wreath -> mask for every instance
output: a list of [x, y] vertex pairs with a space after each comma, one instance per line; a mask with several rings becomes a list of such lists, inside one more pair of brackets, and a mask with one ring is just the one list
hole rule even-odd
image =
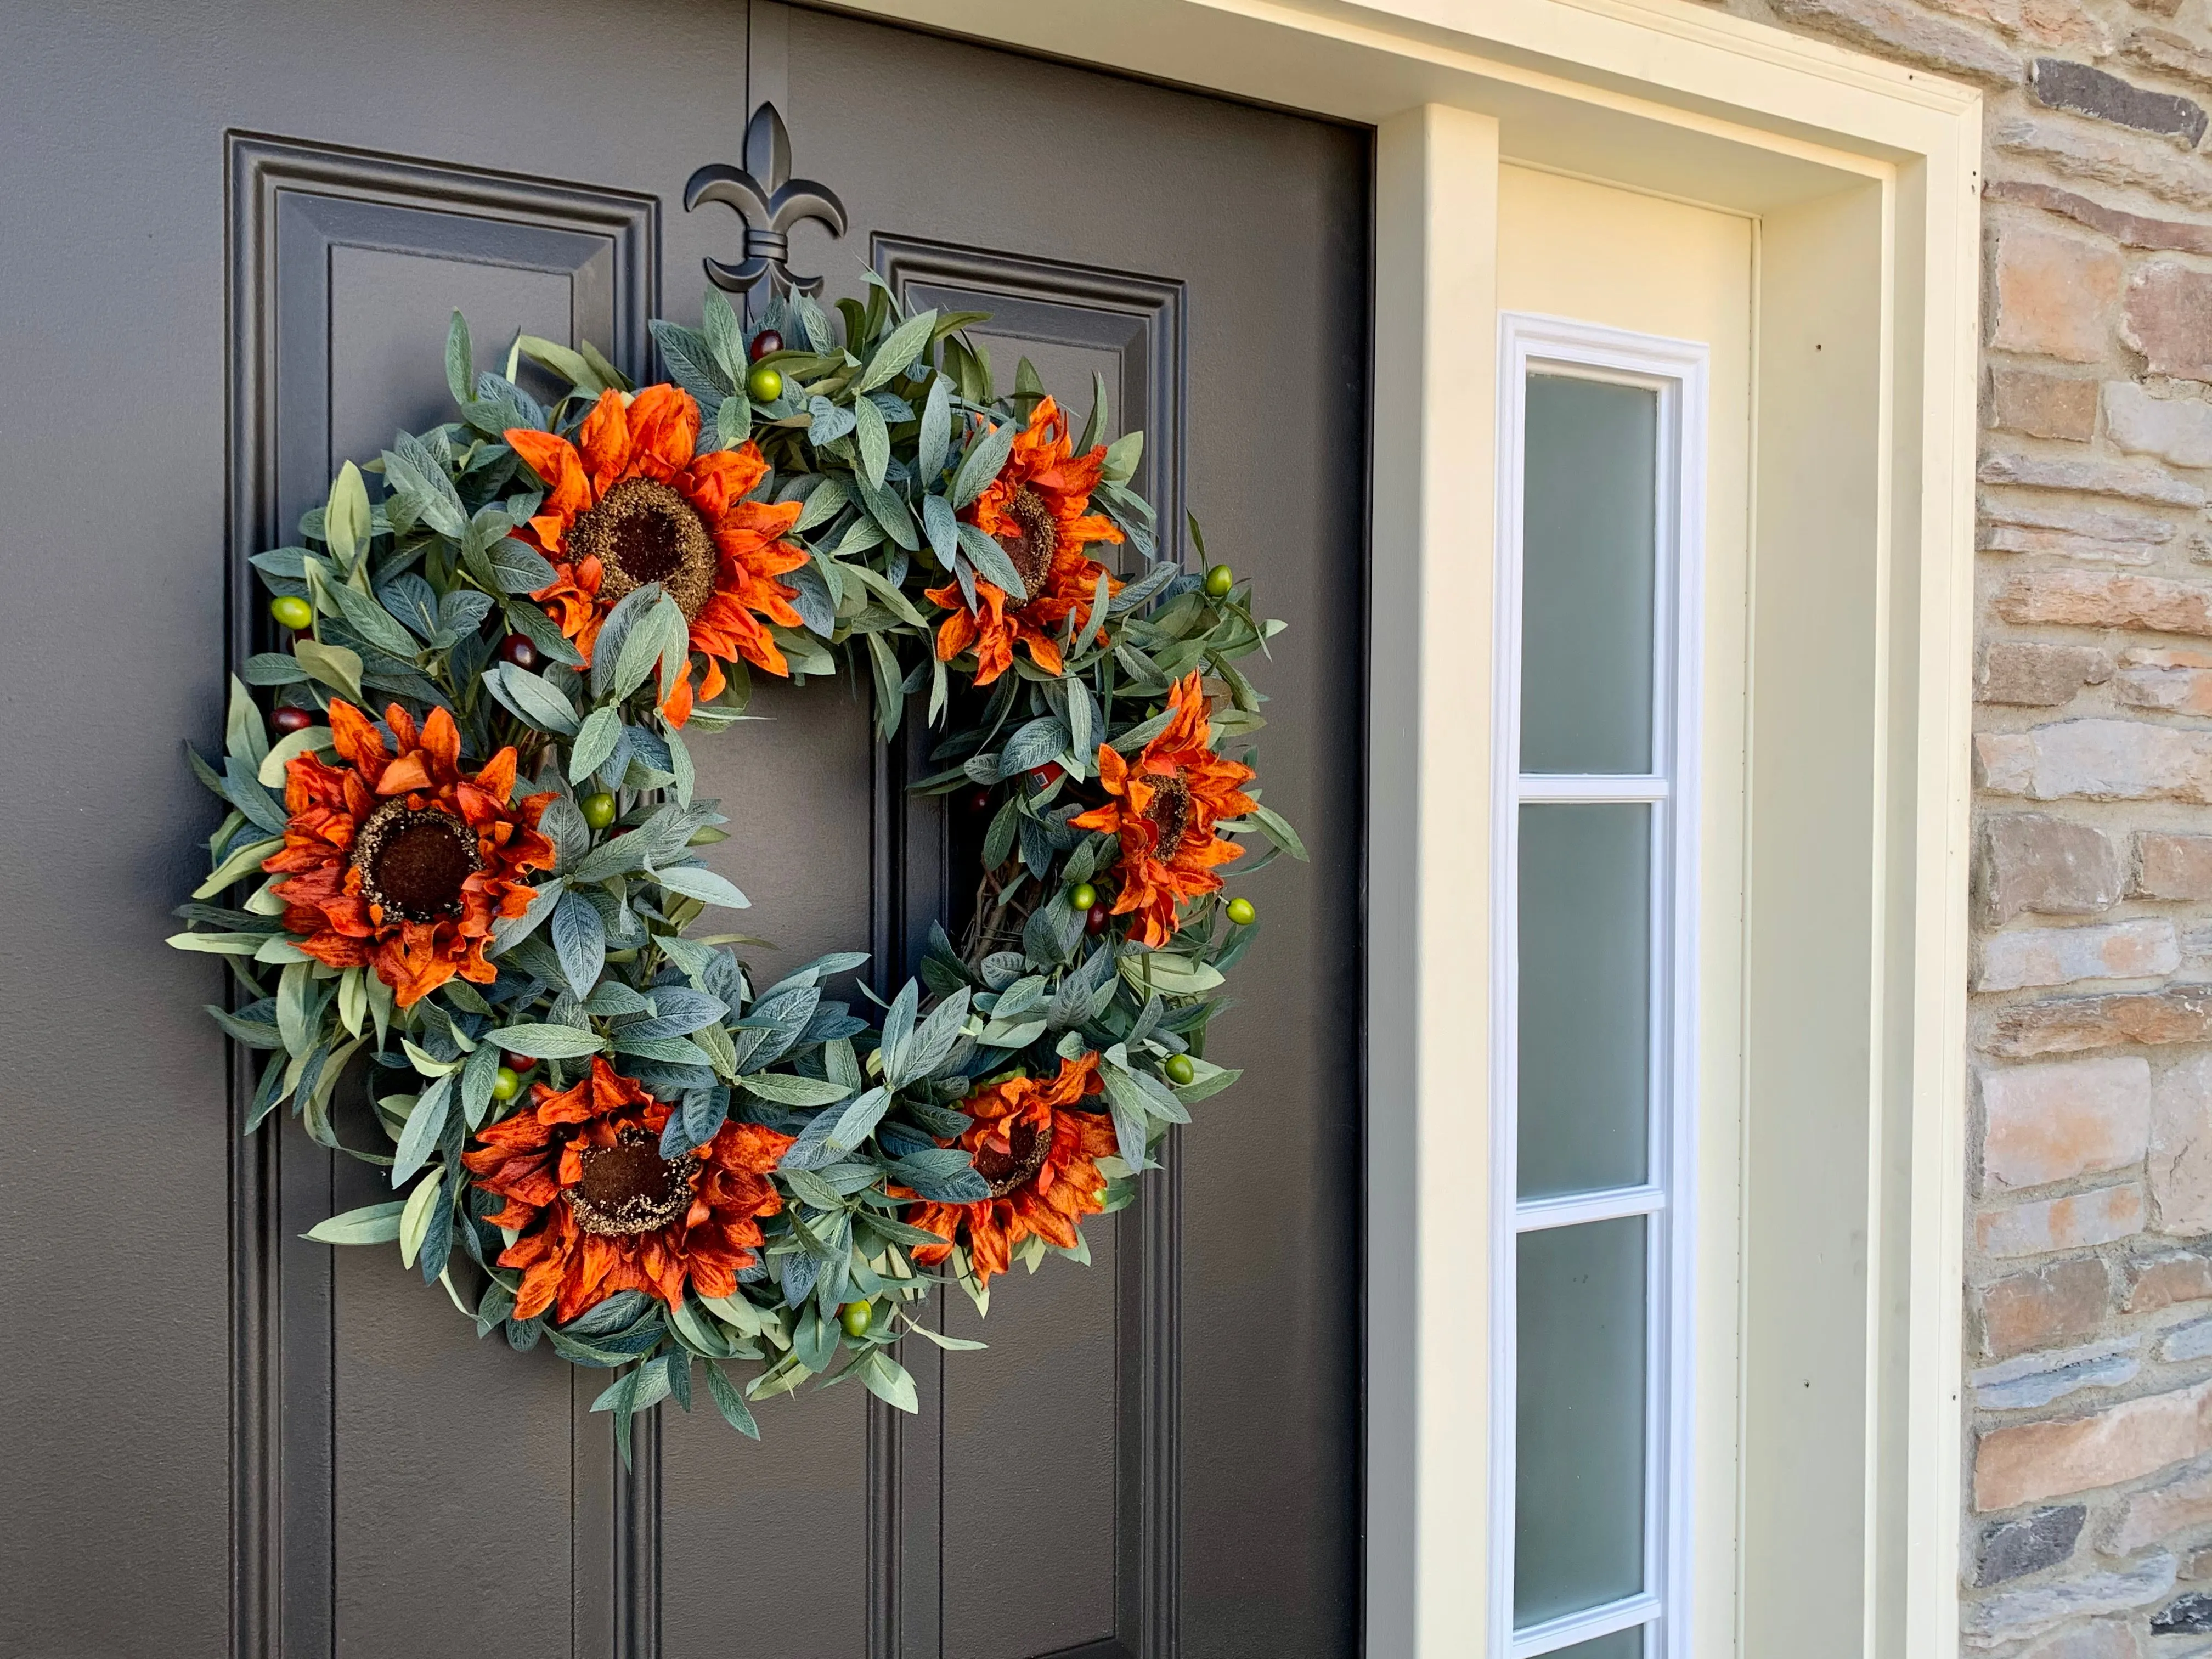
[[[252, 656], [232, 682], [222, 757], [192, 765], [228, 807], [174, 946], [223, 957], [237, 993], [210, 1013], [237, 1044], [266, 1053], [244, 1132], [285, 1105], [317, 1143], [387, 1169], [397, 1197], [327, 1218], [306, 1237], [335, 1245], [390, 1243], [486, 1335], [617, 1373], [599, 1397], [627, 1457], [633, 1416], [670, 1398], [690, 1408], [696, 1364], [723, 1417], [757, 1438], [750, 1401], [850, 1378], [908, 1412], [916, 1389], [896, 1354], [907, 1336], [965, 1348], [915, 1316], [945, 1279], [986, 1311], [993, 1278], [1054, 1253], [1087, 1262], [1083, 1221], [1126, 1206], [1170, 1128], [1239, 1075], [1202, 1058], [1224, 977], [1256, 937], [1256, 912], [1222, 881], [1303, 848], [1230, 747], [1260, 728], [1262, 697], [1237, 665], [1277, 632], [1226, 564], [1197, 574], [1154, 557], [1153, 512], [1130, 487], [1142, 434], [1107, 443], [1103, 380], [1080, 436], [1025, 360], [1002, 399], [969, 313], [908, 312], [872, 272], [865, 301], [778, 296], [749, 322], [710, 289], [701, 330], [653, 325], [673, 383], [636, 388], [599, 352], [519, 335], [501, 373], [477, 373], [465, 320], [454, 314], [445, 364], [460, 417], [341, 470], [293, 544], [253, 556], [285, 648]], [[866, 957], [828, 955], [759, 988], [732, 948], [767, 942], [696, 927], [746, 897], [700, 858], [726, 819], [696, 793], [690, 744], [744, 717], [753, 674], [805, 678], [864, 672], [882, 741], [918, 714], [934, 741], [917, 792], [948, 796], [982, 843], [977, 890], [959, 941], [934, 926], [917, 981], [859, 1006], [830, 994]], [[517, 380], [525, 356], [571, 388], [546, 406]], [[1095, 557], [1116, 544], [1136, 556], [1126, 578]]]

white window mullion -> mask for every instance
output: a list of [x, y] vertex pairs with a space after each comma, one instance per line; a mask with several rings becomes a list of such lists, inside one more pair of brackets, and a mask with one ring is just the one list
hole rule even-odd
[[[1688, 1650], [1689, 1248], [1692, 1170], [1695, 839], [1696, 676], [1705, 348], [1553, 319], [1507, 316], [1501, 360], [1494, 917], [1493, 1193], [1492, 1659], [1532, 1659], [1642, 1628], [1641, 1659], [1685, 1659]], [[1541, 1373], [1579, 1381], [1577, 1425], [1626, 1437], [1640, 1396], [1642, 1570], [1605, 1552], [1632, 1541], [1620, 1509], [1594, 1508], [1596, 1559], [1576, 1583], [1582, 1516], [1544, 1501], [1533, 1512], [1542, 1554], [1531, 1622], [1516, 1629], [1518, 1488], [1522, 1250], [1537, 1251], [1526, 1270], [1559, 1291], [1525, 1360]], [[1613, 432], [1615, 455], [1636, 456], [1638, 423], [1653, 435], [1649, 532], [1649, 560], [1598, 613], [1599, 641], [1580, 659], [1558, 655], [1565, 630], [1583, 618], [1560, 604], [1613, 546], [1636, 550], [1608, 530], [1640, 497], [1616, 495], [1593, 512], [1554, 474], [1547, 501], [1553, 543], [1540, 624], [1524, 621], [1529, 385], [1545, 376], [1552, 433]], [[1633, 1062], [1602, 1059], [1606, 1020], [1621, 1011], [1631, 933], [1602, 931], [1608, 892], [1624, 897], [1643, 883], [1643, 929], [1642, 1177], [1621, 1182], [1634, 1165], [1612, 1132]], [[1537, 1163], [1522, 1143], [1523, 884], [1531, 880], [1560, 933], [1537, 933], [1542, 1000], [1528, 1003], [1540, 1053]], [[1574, 1048], [1560, 986], [1591, 942], [1593, 1059]], [[1524, 627], [1552, 652], [1540, 681], [1553, 695], [1524, 725]], [[1540, 1467], [1574, 1473], [1583, 1450], [1538, 1410]], [[1603, 629], [1633, 617], [1648, 579], [1647, 622], [1607, 659]], [[1641, 416], [1635, 396], [1577, 392], [1551, 381], [1592, 382], [1649, 395]], [[1649, 652], [1648, 732], [1641, 674], [1607, 674]], [[1577, 1330], [1564, 1310], [1576, 1297], [1600, 1323]], [[1642, 826], [1582, 810], [1643, 807]], [[1641, 1389], [1617, 1368], [1641, 1347]], [[1573, 1598], [1611, 1582], [1619, 1592], [1585, 1607]]]

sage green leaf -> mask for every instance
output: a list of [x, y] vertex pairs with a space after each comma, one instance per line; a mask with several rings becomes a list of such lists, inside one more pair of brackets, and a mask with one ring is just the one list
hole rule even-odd
[[396, 657], [412, 661], [417, 650], [416, 641], [408, 630], [374, 599], [348, 585], [338, 585], [331, 589], [346, 623], [368, 643]]
[[620, 389], [614, 381], [603, 377], [580, 353], [542, 337], [523, 334], [515, 342], [520, 353], [568, 381], [577, 392], [593, 398], [605, 390]]
[[418, 1184], [404, 1201], [397, 1233], [404, 1267], [412, 1268], [427, 1236], [442, 1194], [446, 1170], [441, 1165]]
[[950, 446], [951, 380], [942, 374], [933, 378], [920, 421], [915, 473], [925, 487], [935, 483], [943, 473]]
[[400, 1237], [402, 1217], [408, 1200], [395, 1200], [358, 1207], [326, 1218], [301, 1236], [308, 1240], [335, 1245], [363, 1245], [393, 1242]]
[[332, 483], [326, 499], [323, 524], [323, 539], [343, 568], [352, 568], [367, 551], [371, 534], [371, 514], [365, 483], [358, 467], [350, 460], [345, 461]]
[[706, 1367], [706, 1377], [709, 1392], [716, 1406], [731, 1426], [749, 1437], [757, 1441], [761, 1437], [757, 1424], [742, 1395], [723, 1373], [718, 1364], [709, 1362]]
[[918, 1413], [918, 1401], [915, 1384], [911, 1376], [883, 1349], [876, 1349], [860, 1364], [859, 1376], [869, 1391], [896, 1408], [909, 1413]]
[[471, 390], [474, 381], [473, 357], [469, 330], [462, 313], [456, 308], [452, 316], [446, 350], [445, 366], [449, 391], [456, 404], [465, 406], [473, 401]]
[[557, 580], [557, 572], [537, 550], [513, 537], [504, 537], [491, 543], [484, 553], [491, 573], [499, 589], [507, 593], [529, 593], [543, 589]]
[[205, 953], [246, 957], [256, 956], [268, 939], [268, 935], [235, 933], [188, 932], [168, 936], [165, 942], [173, 948]]
[[863, 396], [852, 405], [862, 477], [872, 488], [882, 488], [890, 457], [890, 439], [884, 416], [872, 402]]
[[276, 849], [283, 847], [283, 836], [270, 836], [267, 841], [252, 841], [226, 858], [192, 892], [192, 898], [210, 898], [261, 868], [261, 860], [276, 855]]
[[618, 710], [611, 705], [597, 708], [586, 719], [578, 732], [569, 757], [567, 775], [572, 782], [580, 782], [600, 767], [612, 754], [622, 733], [623, 723]]
[[450, 1110], [452, 1097], [452, 1077], [441, 1075], [420, 1096], [398, 1138], [391, 1178], [395, 1188], [422, 1167], [435, 1150]]
[[572, 738], [579, 727], [574, 707], [567, 696], [544, 679], [511, 663], [501, 663], [495, 674], [488, 678], [486, 683], [514, 713], [539, 729]]
[[315, 639], [303, 637], [294, 641], [293, 656], [313, 679], [341, 694], [358, 707], [368, 703], [361, 682], [363, 665], [360, 654], [347, 647], [325, 645]]
[[603, 1042], [594, 1033], [566, 1025], [525, 1023], [501, 1028], [489, 1033], [483, 1040], [510, 1052], [540, 1059], [574, 1059], [602, 1051]]
[[965, 507], [975, 501], [1006, 465], [1016, 433], [1014, 423], [1007, 420], [970, 444], [957, 474], [951, 497], [955, 507]]
[[1103, 476], [1111, 482], [1122, 483], [1133, 477], [1140, 463], [1144, 447], [1144, 434], [1140, 431], [1127, 433], [1108, 447], [1103, 469]]
[[744, 893], [725, 878], [702, 866], [682, 866], [653, 871], [653, 878], [669, 890], [712, 904], [732, 908], [750, 908], [750, 901]]
[[853, 388], [855, 394], [863, 394], [883, 386], [909, 370], [928, 344], [937, 319], [937, 312], [933, 309], [914, 315], [892, 331], [876, 349]]
[[283, 736], [262, 759], [257, 775], [259, 782], [271, 789], [283, 787], [287, 780], [286, 763], [296, 756], [331, 746], [333, 738], [329, 726], [313, 726]]
[[741, 1079], [743, 1089], [760, 1098], [788, 1106], [805, 1108], [830, 1105], [848, 1098], [851, 1089], [836, 1081], [779, 1073], [755, 1073]]

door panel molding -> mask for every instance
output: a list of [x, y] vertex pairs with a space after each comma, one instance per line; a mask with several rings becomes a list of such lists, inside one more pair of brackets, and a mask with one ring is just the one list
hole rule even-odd
[[1183, 551], [1184, 432], [1187, 297], [1183, 283], [1130, 272], [971, 247], [915, 237], [879, 233], [871, 238], [871, 264], [903, 299], [918, 305], [992, 312], [988, 334], [1115, 352], [1121, 363], [1121, 384], [1109, 386], [1114, 409], [1123, 416], [1139, 410], [1143, 418], [1122, 424], [1146, 432], [1145, 453], [1130, 487], [1155, 505], [1162, 556], [1188, 556]]
[[[234, 131], [227, 135], [231, 375], [228, 659], [233, 671], [264, 640], [249, 555], [285, 539], [299, 510], [320, 498], [332, 464], [334, 252], [356, 250], [552, 276], [569, 284], [571, 337], [588, 337], [632, 372], [644, 368], [658, 289], [659, 203], [649, 197]], [[252, 1066], [242, 1054], [233, 1060], [230, 1153], [233, 1503], [233, 1650], [242, 1659], [333, 1652], [337, 1642], [334, 1518], [336, 1265], [330, 1252], [297, 1237], [336, 1206], [337, 1161], [283, 1121], [248, 1139], [240, 1132], [252, 1097]], [[579, 1651], [643, 1656], [657, 1651], [657, 1432], [641, 1423], [635, 1474], [620, 1469], [602, 1423], [589, 1417], [591, 1387], [570, 1379], [573, 1628]]]

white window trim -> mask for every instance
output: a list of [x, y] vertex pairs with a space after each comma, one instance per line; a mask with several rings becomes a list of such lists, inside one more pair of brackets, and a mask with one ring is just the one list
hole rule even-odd
[[[1509, 312], [1499, 319], [1492, 822], [1492, 1173], [1491, 1653], [1499, 1659], [1529, 1659], [1648, 1621], [1647, 1659], [1687, 1659], [1691, 1651], [1696, 1128], [1698, 793], [1705, 491], [1707, 471], [1707, 347], [1562, 319]], [[1648, 776], [1523, 775], [1519, 769], [1525, 388], [1531, 372], [1555, 372], [1650, 388], [1658, 394], [1660, 458], [1656, 471], [1653, 769]], [[1517, 1199], [1518, 821], [1523, 804], [1636, 802], [1653, 807], [1650, 1169], [1657, 1178], [1643, 1186], [1523, 1203]], [[1517, 1239], [1522, 1231], [1635, 1215], [1649, 1216], [1644, 1589], [1634, 1596], [1516, 1632], [1513, 1627]]]

